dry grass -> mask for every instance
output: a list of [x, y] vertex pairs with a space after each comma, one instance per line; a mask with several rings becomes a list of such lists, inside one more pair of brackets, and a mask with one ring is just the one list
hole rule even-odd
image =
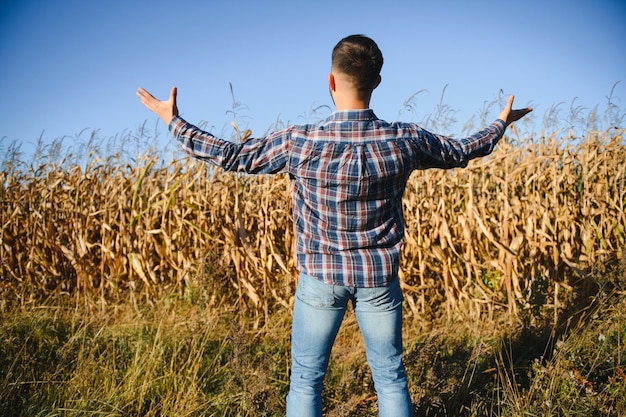
[[[65, 155], [60, 142], [40, 147], [31, 164], [22, 163], [16, 146], [9, 146], [0, 174], [0, 416], [104, 415], [109, 416], [284, 416], [284, 397], [288, 389], [290, 306], [295, 285], [294, 242], [287, 177], [251, 177], [222, 173], [184, 158], [165, 165], [156, 157], [131, 157], [154, 145], [159, 133], [142, 130], [103, 144], [94, 132], [87, 140], [73, 139], [79, 156]], [[622, 415], [626, 414], [625, 308], [626, 264], [623, 253], [625, 235], [626, 151], [622, 128], [597, 132], [597, 110], [587, 116], [573, 103], [566, 124], [570, 137], [549, 134], [524, 142], [512, 133], [488, 159], [474, 161], [466, 170], [417, 172], [411, 178], [404, 198], [408, 234], [403, 254], [401, 275], [406, 298], [405, 357], [416, 416], [477, 416]], [[376, 415], [376, 400], [357, 323], [349, 311], [335, 346], [324, 392], [324, 412], [330, 417]], [[454, 110], [442, 103], [436, 113], [419, 123], [438, 132], [454, 121]], [[624, 120], [610, 93], [607, 126], [623, 126]], [[546, 124], [563, 125], [555, 105], [544, 118]], [[232, 115], [237, 124], [242, 106], [233, 95]], [[118, 154], [100, 157], [104, 146]], [[480, 117], [483, 123], [493, 102], [487, 105]], [[413, 96], [404, 105], [413, 114]], [[531, 115], [516, 125], [521, 130]]]
[[[288, 183], [286, 177], [251, 177], [221, 173], [186, 159], [162, 167], [155, 158], [123, 163], [124, 158], [92, 158], [81, 164], [62, 162], [27, 166], [6, 161], [0, 174], [1, 267], [0, 298], [0, 415], [221, 415], [282, 416], [288, 380], [289, 312], [296, 276]], [[401, 272], [406, 298], [406, 362], [417, 416], [566, 415], [620, 415], [626, 408], [623, 341], [626, 335], [623, 305], [626, 173], [623, 131], [611, 130], [566, 143], [550, 137], [532, 142], [502, 143], [492, 157], [472, 163], [466, 170], [417, 172], [411, 179], [404, 199], [408, 232]], [[325, 410], [329, 416], [358, 416], [375, 414], [376, 402], [356, 321], [349, 313], [336, 343], [324, 393]]]
[[[150, 158], [131, 166], [118, 160], [93, 158], [86, 165], [49, 164], [27, 169], [6, 164], [0, 175], [0, 219], [2, 223], [0, 309], [9, 304], [25, 304], [57, 294], [98, 299], [102, 305], [124, 301], [153, 303], [175, 292], [191, 298], [201, 294], [230, 302], [264, 317], [274, 308], [290, 305], [296, 273], [293, 254], [294, 241], [287, 177], [250, 177], [212, 171], [208, 166], [183, 159], [161, 168]], [[423, 320], [443, 315], [448, 318], [492, 319], [501, 312], [530, 321], [548, 315], [556, 320], [562, 311], [590, 291], [589, 266], [613, 263], [621, 259], [625, 236], [626, 152], [621, 131], [615, 130], [590, 134], [583, 141], [559, 142], [554, 137], [512, 146], [504, 141], [490, 158], [474, 161], [466, 170], [417, 172], [410, 180], [405, 197], [407, 228], [401, 275], [411, 314]]]
[[233, 319], [234, 311], [197, 308], [183, 302], [169, 304], [163, 303], [137, 313], [130, 305], [121, 305], [105, 314], [57, 306], [14, 312], [0, 321], [0, 416], [61, 415], [154, 416], [189, 416], [248, 415], [264, 410], [280, 413], [287, 387], [287, 333], [282, 331], [269, 337], [252, 331]]
[[[284, 416], [289, 370], [289, 312], [281, 308], [259, 329], [255, 317], [227, 304], [210, 306], [211, 300], [188, 300], [178, 295], [138, 309], [125, 302], [102, 309], [95, 305], [54, 302], [14, 309], [0, 316], [0, 416], [85, 416]], [[409, 321], [405, 323], [406, 366], [416, 416], [515, 416], [577, 415], [620, 416], [626, 411], [625, 354], [626, 323], [624, 265], [612, 271], [620, 276], [595, 275], [603, 289], [576, 321], [556, 328], [531, 329], [466, 321], [434, 325], [430, 330]], [[363, 344], [353, 312], [349, 311], [334, 348], [323, 394], [325, 415], [332, 417], [377, 415], [376, 398]], [[619, 287], [610, 287], [609, 282], [621, 282]]]

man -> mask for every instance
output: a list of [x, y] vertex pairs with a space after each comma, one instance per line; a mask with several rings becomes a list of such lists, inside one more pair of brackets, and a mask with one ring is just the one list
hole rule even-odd
[[388, 123], [377, 118], [369, 106], [372, 92], [381, 82], [382, 54], [374, 41], [362, 35], [352, 35], [341, 40], [333, 49], [329, 88], [336, 110], [322, 124], [292, 126], [263, 138], [237, 143], [221, 140], [191, 125], [178, 116], [175, 86], [167, 100], [161, 102], [141, 87], [137, 93], [143, 104], [158, 115], [189, 154], [228, 170], [258, 174], [287, 173], [290, 177], [292, 191], [297, 263], [300, 272], [294, 306], [292, 328], [292, 365], [287, 403], [287, 417], [322, 416], [322, 389], [331, 349], [348, 305], [352, 303], [365, 342], [367, 358], [377, 392], [380, 416], [400, 417], [413, 415], [402, 356], [402, 295], [398, 279], [399, 255], [404, 236], [402, 198], [408, 178], [415, 169], [465, 167], [469, 160], [490, 154], [508, 125], [526, 115], [531, 109], [512, 110], [512, 95], [497, 120], [474, 135], [457, 140], [430, 133], [411, 123]]

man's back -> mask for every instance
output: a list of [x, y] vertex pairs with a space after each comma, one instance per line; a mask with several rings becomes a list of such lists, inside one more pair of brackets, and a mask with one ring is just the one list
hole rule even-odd
[[432, 167], [448, 168], [467, 165], [467, 161], [478, 153], [490, 152], [504, 130], [500, 122], [461, 143], [429, 133], [411, 123], [388, 123], [377, 118], [372, 110], [335, 111], [322, 125], [295, 126], [274, 135], [284, 137], [288, 161], [283, 169], [290, 174], [294, 201], [294, 221], [296, 229], [298, 263], [304, 272], [330, 283], [360, 287], [374, 287], [387, 285], [397, 277], [400, 251], [404, 235], [404, 222], [402, 208], [402, 198], [408, 178], [414, 170]]

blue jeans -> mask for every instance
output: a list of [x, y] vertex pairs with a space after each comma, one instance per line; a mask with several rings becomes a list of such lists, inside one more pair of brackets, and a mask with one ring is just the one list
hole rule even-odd
[[292, 366], [290, 380], [290, 389], [287, 399], [287, 417], [322, 417], [322, 389], [331, 351], [349, 302], [352, 301], [359, 326], [364, 339], [367, 359], [371, 370], [378, 399], [379, 417], [408, 417], [412, 415], [412, 404], [408, 390], [406, 373], [402, 360], [402, 305], [403, 297], [398, 280], [386, 287], [376, 288], [359, 288], [329, 285], [304, 274], [300, 274], [294, 307], [292, 329]]

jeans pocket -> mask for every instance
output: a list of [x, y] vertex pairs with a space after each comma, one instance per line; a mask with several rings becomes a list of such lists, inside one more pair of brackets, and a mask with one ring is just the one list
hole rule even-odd
[[299, 279], [296, 296], [299, 300], [308, 305], [315, 308], [319, 308], [332, 307], [335, 303], [335, 297], [333, 285], [325, 283], [305, 274], [301, 273]]
[[387, 286], [371, 288], [361, 288], [357, 289], [357, 303], [359, 304], [359, 308], [364, 311], [391, 311], [401, 307], [404, 299], [402, 291], [397, 279]]

